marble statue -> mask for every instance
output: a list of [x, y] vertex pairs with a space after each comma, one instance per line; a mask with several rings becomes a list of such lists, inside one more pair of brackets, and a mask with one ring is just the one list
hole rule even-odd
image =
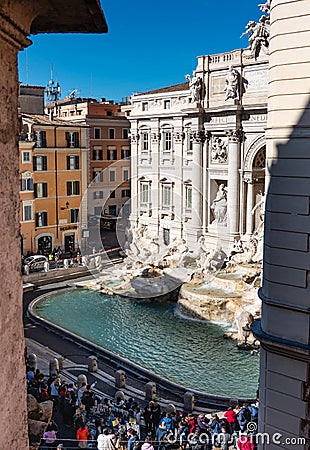
[[248, 35], [249, 45], [251, 52], [255, 59], [257, 59], [262, 49], [265, 48], [267, 51], [269, 46], [270, 28], [270, 20], [269, 16], [270, 8], [270, 1], [268, 1], [264, 4], [260, 4], [259, 6], [261, 10], [268, 14], [260, 16], [259, 22], [249, 21], [246, 27], [246, 31], [240, 36]]
[[239, 87], [240, 81], [240, 76], [237, 70], [233, 68], [232, 64], [231, 66], [230, 64], [228, 73], [226, 77], [226, 85], [224, 90], [226, 93], [225, 101], [229, 99], [239, 99], [240, 97], [240, 91]]
[[259, 222], [253, 234], [252, 239], [256, 240], [256, 251], [252, 258], [253, 263], [254, 262], [261, 262], [263, 259], [263, 245], [264, 225], [265, 203], [266, 195], [262, 195], [261, 199], [258, 202], [254, 207], [251, 212], [252, 216], [259, 207], [259, 212], [258, 216], [259, 218]]
[[127, 240], [124, 246], [124, 252], [126, 255], [125, 263], [128, 267], [135, 268], [141, 268], [147, 265], [150, 265], [156, 267], [177, 267], [181, 265], [184, 258], [188, 251], [188, 248], [185, 240], [175, 237], [168, 246], [164, 244], [163, 240], [150, 234], [147, 229], [146, 225], [137, 224], [132, 224], [132, 227], [126, 231]]
[[188, 73], [185, 77], [189, 82], [190, 96], [192, 102], [199, 102], [201, 101], [202, 87], [202, 81], [201, 77], [195, 77], [197, 76], [193, 75], [192, 79]]
[[220, 184], [216, 196], [213, 201], [211, 205], [211, 209], [213, 213], [214, 217], [214, 221], [212, 222], [216, 223], [226, 225], [227, 221], [227, 188], [225, 188], [224, 184]]
[[261, 11], [266, 12], [264, 13], [270, 14], [270, 10], [271, 0], [270, 0], [266, 1], [266, 3], [262, 4], [260, 4], [258, 5]]

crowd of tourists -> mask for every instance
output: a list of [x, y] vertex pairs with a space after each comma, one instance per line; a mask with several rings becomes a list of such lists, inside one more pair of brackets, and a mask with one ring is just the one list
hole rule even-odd
[[[158, 401], [154, 400], [143, 406], [132, 398], [125, 399], [123, 394], [113, 400], [96, 395], [93, 391], [95, 384], [91, 385], [84, 383], [78, 388], [73, 384], [60, 379], [59, 375], [52, 375], [47, 379], [39, 370], [35, 371], [28, 368], [27, 375], [28, 393], [32, 395], [40, 402], [52, 399], [54, 408], [53, 419], [49, 424], [43, 436], [44, 445], [41, 449], [62, 449], [90, 448], [102, 450], [210, 450], [217, 448], [224, 450], [234, 449], [243, 450], [255, 450], [255, 444], [253, 434], [257, 428], [258, 412], [258, 404], [229, 406], [223, 414], [214, 413], [194, 415], [178, 411], [171, 404], [168, 409], [163, 410]], [[71, 439], [60, 439], [58, 426], [64, 428], [75, 437], [74, 447]]]

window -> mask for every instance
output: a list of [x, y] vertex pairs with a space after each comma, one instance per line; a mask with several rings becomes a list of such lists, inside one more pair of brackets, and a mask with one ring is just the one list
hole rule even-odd
[[123, 181], [128, 181], [129, 179], [129, 170], [127, 169], [123, 169]]
[[116, 205], [111, 205], [108, 207], [109, 211], [109, 215], [113, 215], [116, 216]]
[[93, 180], [96, 182], [103, 182], [103, 171], [100, 169], [94, 169], [93, 174]]
[[124, 159], [129, 159], [131, 155], [131, 153], [130, 149], [122, 149], [121, 152], [121, 158]]
[[103, 191], [94, 191], [93, 194], [93, 199], [103, 199]]
[[164, 243], [165, 245], [169, 245], [170, 243], [170, 230], [166, 228], [163, 228], [163, 237]]
[[170, 100], [164, 100], [164, 109], [170, 109], [170, 104], [171, 106], [170, 101]]
[[100, 149], [94, 148], [93, 151], [93, 160], [102, 160], [103, 158], [103, 152], [101, 148]]
[[47, 156], [34, 156], [33, 161], [33, 165], [34, 171], [46, 171], [47, 169]]
[[149, 149], [149, 134], [146, 132], [142, 132], [141, 135], [141, 139], [142, 151], [148, 151]]
[[33, 220], [33, 214], [32, 205], [23, 205], [23, 221], [29, 221]]
[[79, 156], [77, 155], [68, 155], [67, 158], [67, 170], [75, 170], [79, 169]]
[[79, 136], [78, 132], [73, 132], [69, 131], [71, 132], [66, 132], [67, 147], [70, 148], [77, 148], [79, 145]]
[[109, 139], [115, 139], [115, 129], [113, 128], [109, 128], [108, 133]]
[[46, 131], [38, 130], [36, 130], [35, 133], [35, 147], [40, 148], [46, 148]]
[[27, 176], [23, 177], [21, 181], [21, 191], [33, 191], [33, 182], [32, 177], [25, 177]]
[[101, 129], [99, 128], [94, 128], [94, 139], [101, 139]]
[[70, 209], [70, 223], [76, 223], [80, 220], [78, 220], [79, 213], [79, 209]]
[[131, 193], [132, 192], [128, 189], [124, 190], [122, 190], [121, 194], [122, 198], [126, 197], [130, 197]]
[[163, 189], [163, 206], [166, 207], [170, 207], [171, 205], [171, 186], [165, 186], [164, 184]]
[[98, 207], [94, 207], [94, 215], [99, 216], [101, 216], [102, 211], [102, 207], [100, 206]]
[[171, 151], [172, 145], [172, 136], [171, 131], [164, 131], [163, 136], [163, 150], [166, 151]]
[[129, 137], [129, 130], [127, 128], [123, 128], [122, 131], [122, 138], [124, 139], [128, 139]]
[[47, 212], [45, 211], [41, 212], [36, 212], [35, 222], [35, 226], [38, 227], [46, 226], [48, 225], [47, 218]]
[[112, 111], [107, 111], [106, 114], [108, 116], [112, 116]]
[[116, 178], [115, 170], [110, 170], [109, 173], [109, 181], [111, 182], [115, 182]]
[[193, 136], [191, 132], [188, 132], [187, 135], [187, 152], [192, 152], [193, 150]]
[[142, 105], [142, 111], [148, 111], [148, 102], [143, 102]]
[[22, 154], [22, 162], [25, 163], [29, 163], [31, 162], [31, 158], [30, 153], [29, 151], [23, 151]]
[[115, 198], [116, 194], [115, 196], [115, 190], [111, 191], [110, 192], [109, 198]]
[[185, 205], [186, 209], [191, 209], [192, 207], [192, 187], [190, 186], [186, 186], [185, 189]]
[[149, 184], [147, 183], [141, 183], [140, 195], [140, 199], [141, 203], [148, 203], [149, 201]]
[[35, 198], [42, 198], [47, 197], [47, 183], [43, 182], [39, 182], [41, 183], [35, 183], [34, 188], [34, 194]]
[[117, 160], [117, 150], [115, 149], [108, 149], [107, 152], [107, 159], [110, 160]]
[[80, 186], [79, 181], [68, 181], [67, 184], [67, 195], [79, 195], [80, 193]]

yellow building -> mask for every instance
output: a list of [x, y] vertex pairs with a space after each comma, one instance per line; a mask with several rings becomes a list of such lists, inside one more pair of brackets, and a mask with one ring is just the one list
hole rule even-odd
[[23, 254], [32, 253], [40, 253], [47, 254], [59, 246], [66, 252], [77, 248], [81, 242], [81, 233], [87, 222], [87, 216], [86, 207], [81, 209], [81, 201], [87, 187], [87, 157], [88, 153], [87, 140], [88, 126], [57, 120], [51, 120], [43, 114], [22, 114], [20, 120], [20, 138], [19, 142], [20, 156], [20, 177], [21, 181], [20, 194], [20, 213], [22, 248]]

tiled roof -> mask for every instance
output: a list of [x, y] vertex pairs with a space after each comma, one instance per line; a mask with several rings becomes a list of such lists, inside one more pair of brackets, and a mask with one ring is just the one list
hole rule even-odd
[[189, 88], [189, 84], [188, 82], [184, 82], [174, 85], [157, 89], [142, 93], [136, 95], [136, 96], [140, 95], [153, 94], [178, 91], [184, 90], [188, 90]]
[[28, 114], [24, 114], [24, 113], [21, 115], [23, 119], [29, 120], [35, 124], [45, 125], [49, 125], [54, 126], [52, 125], [66, 126], [71, 127], [69, 126], [80, 127], [87, 127], [87, 125], [85, 125], [78, 123], [65, 120], [57, 119], [55, 119], [51, 120], [48, 115]]

